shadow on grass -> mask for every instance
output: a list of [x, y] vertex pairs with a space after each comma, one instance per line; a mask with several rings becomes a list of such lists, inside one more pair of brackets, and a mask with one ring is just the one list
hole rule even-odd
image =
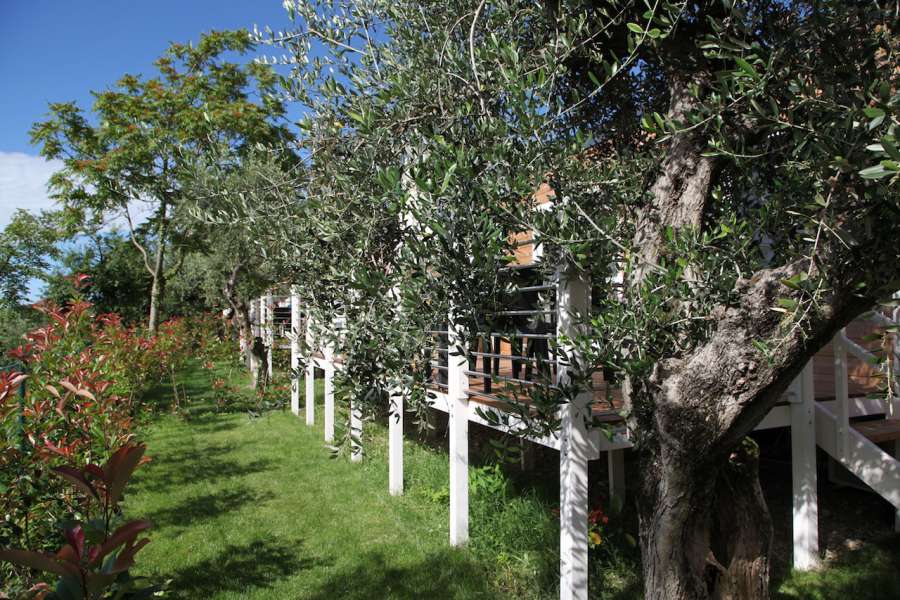
[[271, 498], [271, 494], [264, 495], [244, 486], [201, 496], [189, 498], [173, 506], [167, 507], [146, 515], [147, 519], [153, 523], [155, 527], [162, 527], [180, 530], [189, 528], [204, 520], [216, 517], [241, 508], [250, 504], [259, 504]]
[[353, 567], [336, 572], [318, 587], [309, 589], [303, 597], [312, 600], [331, 600], [338, 598], [345, 600], [369, 600], [375, 598], [408, 599], [481, 598], [495, 598], [499, 593], [489, 585], [489, 575], [483, 572], [482, 566], [468, 558], [462, 553], [449, 550], [430, 554], [411, 565], [398, 567], [380, 551], [374, 551], [355, 558]]
[[772, 597], [778, 600], [798, 599], [803, 600], [844, 600], [849, 597], [858, 600], [881, 600], [891, 598], [900, 598], [900, 535], [895, 535], [881, 540], [869, 543], [856, 550], [846, 550], [829, 563], [826, 569], [820, 572], [791, 573], [777, 588], [777, 592]]
[[315, 558], [303, 558], [303, 542], [299, 540], [293, 541], [256, 540], [249, 543], [228, 546], [216, 557], [183, 568], [172, 574], [167, 588], [178, 598], [208, 598], [221, 592], [236, 592], [244, 594], [254, 591], [271, 588], [281, 580], [293, 576], [299, 571], [328, 566], [322, 560]]
[[270, 459], [258, 459], [246, 462], [224, 458], [224, 456], [234, 451], [234, 447], [227, 446], [208, 446], [178, 455], [155, 456], [153, 461], [145, 468], [140, 470], [132, 485], [135, 491], [163, 492], [173, 488], [204, 481], [218, 481], [224, 479], [245, 476], [266, 471], [275, 466], [275, 462]]

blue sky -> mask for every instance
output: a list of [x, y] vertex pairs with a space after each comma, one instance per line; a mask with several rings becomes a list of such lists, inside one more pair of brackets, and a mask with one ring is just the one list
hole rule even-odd
[[73, 100], [87, 110], [91, 103], [90, 91], [104, 89], [126, 73], [153, 73], [152, 63], [172, 41], [184, 42], [198, 39], [200, 33], [212, 29], [251, 28], [254, 24], [283, 30], [290, 25], [281, 0], [152, 0], [141, 2], [121, 0], [0, 0], [0, 114], [0, 227], [4, 227], [15, 208], [40, 209], [52, 205], [46, 196], [45, 183], [55, 166], [38, 157], [38, 149], [29, 144], [28, 131], [31, 125], [45, 116], [48, 102]]

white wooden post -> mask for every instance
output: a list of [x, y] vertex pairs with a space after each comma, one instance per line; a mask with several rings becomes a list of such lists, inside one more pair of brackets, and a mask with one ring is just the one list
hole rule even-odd
[[451, 317], [448, 323], [448, 401], [449, 423], [449, 468], [450, 505], [449, 509], [450, 523], [450, 545], [461, 546], [466, 544], [469, 538], [468, 525], [469, 518], [468, 475], [468, 402], [468, 377], [466, 373], [468, 366], [468, 357], [464, 354], [460, 354], [458, 348], [465, 345], [465, 333], [457, 329]]
[[398, 389], [391, 394], [389, 420], [389, 493], [394, 496], [403, 494], [403, 440], [404, 414], [404, 395], [402, 390]]
[[[900, 364], [897, 363], [900, 358], [900, 333], [894, 332], [892, 336], [893, 343], [891, 345], [894, 355], [889, 363], [889, 368], [893, 369], [893, 375], [895, 378], [900, 377]], [[886, 418], [893, 419], [900, 419], [900, 395], [896, 395], [892, 393], [888, 402]], [[900, 325], [900, 307], [896, 307], [892, 313], [892, 319], [895, 325]], [[900, 300], [900, 291], [893, 295], [894, 299]], [[898, 511], [898, 519], [900, 519], [900, 511]], [[898, 521], [898, 527], [900, 527], [900, 521]], [[900, 460], [900, 456], [896, 455]]]
[[624, 501], [626, 492], [625, 463], [624, 459], [625, 453], [625, 449], [607, 450], [608, 473], [610, 497], [613, 499], [617, 498]]
[[299, 415], [300, 409], [300, 377], [297, 371], [299, 365], [300, 351], [300, 344], [299, 340], [301, 325], [301, 314], [299, 305], [298, 286], [291, 284], [290, 291], [291, 325], [291, 356], [290, 360], [291, 380], [291, 410], [294, 415]]
[[[894, 528], [895, 532], [900, 533], [900, 509], [896, 509], [895, 516]], [[894, 457], [900, 462], [900, 440], [894, 440]]]
[[248, 365], [255, 385], [259, 370], [258, 358], [255, 352], [256, 339], [261, 337], [261, 308], [259, 299], [254, 299], [250, 302], [251, 322], [251, 338], [248, 343]]
[[305, 423], [309, 426], [314, 425], [315, 421], [315, 362], [313, 354], [314, 343], [311, 325], [312, 321], [311, 317], [307, 311], [305, 323], [305, 334], [306, 344], [309, 354], [307, 358], [307, 364], [305, 374]]
[[[891, 361], [889, 361], [889, 366], [894, 369], [893, 373], [894, 377], [900, 375], [900, 369], [897, 364], [897, 357], [900, 356], [900, 334], [894, 333], [891, 347], [894, 353]], [[891, 393], [891, 400], [889, 403], [886, 418], [900, 418], [900, 398], [895, 397]], [[900, 439], [894, 441], [894, 458], [900, 461]], [[895, 514], [894, 531], [900, 533], [900, 509], [898, 509]], [[896, 307], [892, 314], [892, 319], [896, 325], [900, 322], [900, 307]], [[900, 299], [900, 293], [894, 293], [894, 299]]]
[[268, 348], [267, 357], [267, 371], [270, 381], [273, 376], [273, 356], [275, 348], [274, 329], [274, 302], [272, 292], [268, 291], [265, 297], [265, 343]]
[[350, 419], [351, 441], [351, 461], [355, 463], [361, 462], [363, 458], [362, 437], [362, 425], [361, 410], [351, 398], [350, 407]]
[[812, 361], [810, 361], [792, 384], [790, 389], [791, 403], [790, 408], [791, 424], [793, 498], [793, 567], [799, 570], [808, 570], [816, 568], [819, 562], [817, 482], [816, 459], [815, 416]]
[[[397, 386], [392, 392], [390, 397], [389, 424], [389, 493], [394, 496], [402, 495], [404, 490], [403, 475], [404, 466], [403, 453], [404, 406], [406, 390], [401, 386]], [[404, 187], [407, 191], [407, 202], [409, 207], [417, 203], [418, 197], [418, 191], [408, 172], [404, 171], [401, 179]], [[397, 319], [403, 319], [403, 314], [400, 290], [398, 286], [394, 286], [390, 293], [397, 315]], [[411, 210], [406, 210], [400, 220], [401, 230], [415, 226], [417, 222]], [[403, 246], [402, 241], [395, 250], [399, 254], [402, 250]]]
[[[259, 321], [260, 323], [259, 303], [258, 299], [253, 299], [250, 303], [251, 335], [254, 339], [259, 336]], [[252, 347], [254, 340], [250, 339], [250, 347]]]
[[[588, 589], [588, 460], [591, 453], [591, 442], [588, 429], [592, 398], [591, 390], [576, 389], [572, 398], [561, 407], [560, 456], [560, 600], [586, 600]], [[590, 314], [590, 284], [586, 274], [567, 266], [560, 269], [558, 274], [557, 317], [557, 335], [573, 339], [578, 335], [581, 321]], [[558, 385], [564, 388], [571, 384], [576, 373], [583, 369], [580, 356], [574, 347], [565, 348], [566, 359], [561, 357], [558, 367]]]
[[848, 454], [848, 443], [850, 423], [849, 416], [848, 372], [846, 347], [843, 342], [843, 335], [846, 330], [842, 330], [833, 338], [834, 376], [834, 385], [836, 405], [837, 424], [836, 437], [836, 452], [841, 462], [847, 460]]
[[[266, 305], [264, 297], [259, 297], [256, 302], [258, 308], [257, 313], [257, 331], [255, 332], [254, 343], [256, 338], [260, 338], [264, 347], [266, 344], [267, 339], [266, 332]], [[262, 366], [258, 362], [254, 368], [254, 373], [258, 373]]]
[[334, 382], [334, 375], [335, 371], [332, 352], [330, 348], [325, 348], [324, 353], [325, 357], [324, 388], [324, 437], [326, 442], [330, 443], [334, 441], [335, 417]]

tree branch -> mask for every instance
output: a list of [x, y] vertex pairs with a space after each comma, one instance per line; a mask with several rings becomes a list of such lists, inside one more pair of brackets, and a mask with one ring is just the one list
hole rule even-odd
[[154, 270], [151, 266], [147, 250], [138, 242], [134, 225], [127, 202], [123, 204], [123, 210], [129, 227], [130, 237], [133, 244], [138, 250], [142, 256], [145, 268], [151, 276], [155, 276]]

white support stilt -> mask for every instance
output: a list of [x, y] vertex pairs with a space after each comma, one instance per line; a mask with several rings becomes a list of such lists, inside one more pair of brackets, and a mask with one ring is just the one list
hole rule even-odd
[[305, 332], [306, 346], [310, 354], [307, 358], [307, 365], [305, 375], [305, 419], [306, 425], [310, 426], [314, 425], [315, 421], [315, 363], [313, 355], [314, 342], [311, 324], [311, 316], [307, 313], [305, 321]]
[[271, 291], [268, 291], [264, 299], [265, 305], [265, 343], [267, 347], [267, 371], [270, 381], [274, 374], [273, 365], [273, 356], [275, 348], [274, 337], [274, 300]]
[[449, 480], [450, 502], [449, 512], [450, 522], [450, 545], [461, 546], [466, 544], [469, 538], [468, 441], [468, 377], [466, 373], [468, 366], [468, 357], [459, 351], [465, 343], [465, 337], [462, 331], [457, 330], [451, 318], [448, 324], [448, 392], [449, 414]]
[[[560, 600], [587, 600], [588, 587], [588, 460], [592, 453], [592, 444], [588, 429], [593, 394], [589, 389], [576, 389], [573, 396], [560, 409], [561, 424], [560, 437]], [[557, 316], [558, 336], [574, 339], [579, 333], [581, 323], [590, 313], [590, 283], [586, 274], [568, 267], [561, 268], [558, 275]], [[583, 372], [582, 359], [575, 346], [565, 349], [566, 358], [560, 358], [558, 369], [558, 383], [562, 389], [570, 386], [577, 373]]]
[[[251, 334], [253, 338], [260, 337], [260, 303], [258, 297], [250, 301]], [[250, 346], [252, 347], [254, 340], [250, 340]]]
[[362, 436], [362, 423], [361, 412], [358, 406], [351, 399], [350, 406], [350, 420], [351, 442], [351, 462], [357, 463], [362, 461], [363, 457]]
[[812, 361], [810, 361], [792, 384], [790, 394], [793, 494], [793, 565], [796, 570], [814, 570], [819, 564], [818, 517], [815, 421], [815, 409]]
[[250, 301], [251, 323], [251, 338], [249, 341], [247, 356], [248, 360], [248, 366], [253, 378], [254, 385], [256, 383], [260, 367], [259, 362], [255, 348], [257, 338], [261, 338], [262, 334], [261, 330], [262, 308], [259, 298]]
[[625, 464], [625, 449], [607, 450], [607, 455], [609, 478], [609, 490], [611, 499], [618, 499], [624, 502], [626, 491]]
[[326, 365], [324, 371], [324, 438], [327, 443], [331, 443], [334, 441], [335, 423], [334, 377], [335, 370], [334, 365], [331, 359], [331, 351], [326, 349], [325, 353], [326, 359]]
[[396, 390], [391, 396], [390, 400], [389, 429], [389, 493], [394, 496], [402, 495], [404, 490], [403, 477], [403, 446], [404, 408], [404, 395], [401, 390]]
[[849, 400], [847, 356], [846, 347], [841, 339], [846, 330], [842, 330], [833, 338], [834, 383], [836, 406], [837, 425], [836, 450], [841, 462], [848, 458], [848, 444], [850, 424], [849, 415]]
[[[895, 516], [894, 528], [895, 532], [900, 533], [900, 509], [896, 509]], [[900, 460], [900, 440], [894, 440], [894, 457], [898, 460]]]
[[290, 289], [291, 329], [291, 355], [290, 359], [291, 381], [291, 412], [295, 415], [299, 415], [300, 409], [300, 376], [298, 371], [300, 355], [301, 315], [298, 293], [298, 286], [292, 285]]
[[315, 419], [314, 415], [315, 407], [315, 364], [311, 358], [306, 366], [305, 373], [305, 423], [309, 426], [314, 425]]
[[[255, 334], [255, 338], [259, 338], [262, 342], [263, 346], [267, 346], [267, 341], [266, 324], [267, 320], [266, 311], [266, 304], [264, 296], [257, 299], [258, 313], [257, 311], [258, 319], [257, 331]], [[262, 367], [258, 362], [253, 372], [259, 372]], [[254, 338], [254, 345], [256, 340]]]

